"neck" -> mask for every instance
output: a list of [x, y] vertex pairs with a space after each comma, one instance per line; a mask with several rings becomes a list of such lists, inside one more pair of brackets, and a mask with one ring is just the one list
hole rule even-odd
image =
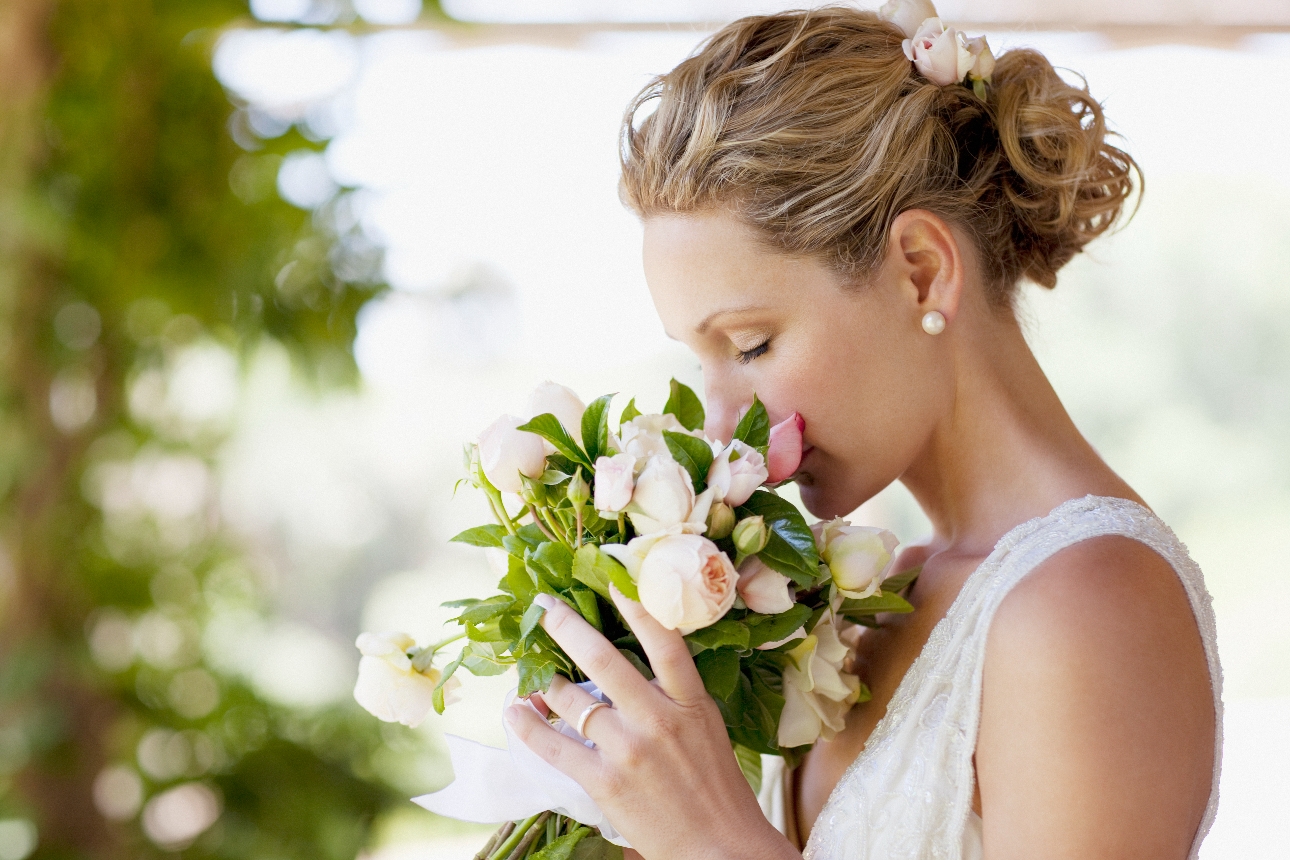
[[1004, 533], [1017, 524], [1046, 513], [1068, 499], [1090, 494], [1121, 496], [1137, 500], [1131, 489], [1103, 462], [1075, 426], [1040, 367], [1012, 315], [985, 311], [977, 320], [966, 320], [954, 333], [954, 394], [950, 409], [934, 429], [926, 446], [901, 479], [930, 519], [934, 529], [932, 549], [972, 555], [986, 555]]

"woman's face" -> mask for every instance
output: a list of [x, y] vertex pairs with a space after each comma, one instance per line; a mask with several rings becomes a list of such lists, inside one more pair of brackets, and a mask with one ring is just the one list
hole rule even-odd
[[648, 216], [644, 223], [643, 267], [656, 309], [669, 336], [687, 345], [701, 360], [706, 395], [708, 436], [727, 439], [755, 393], [766, 406], [773, 424], [797, 412], [805, 418], [804, 455], [798, 477], [804, 503], [813, 514], [824, 517], [846, 514], [900, 476], [926, 446], [934, 425], [947, 409], [952, 390], [949, 361], [922, 329], [919, 289], [908, 276], [908, 266], [886, 262], [869, 283], [851, 286], [817, 259], [789, 257], [763, 244], [752, 230], [727, 213]]

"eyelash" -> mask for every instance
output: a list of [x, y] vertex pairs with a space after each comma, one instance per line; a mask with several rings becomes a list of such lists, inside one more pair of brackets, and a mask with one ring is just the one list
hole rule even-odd
[[768, 351], [770, 340], [768, 339], [761, 344], [749, 350], [740, 351], [737, 360], [742, 364], [748, 364]]

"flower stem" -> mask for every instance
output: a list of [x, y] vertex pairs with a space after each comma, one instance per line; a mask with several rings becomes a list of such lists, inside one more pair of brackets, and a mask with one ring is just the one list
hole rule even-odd
[[532, 516], [534, 522], [542, 533], [550, 540], [554, 542], [559, 542], [557, 538], [549, 531], [542, 518], [539, 514], [537, 510], [533, 505], [528, 505], [528, 511]]
[[541, 815], [550, 813], [543, 813], [529, 817], [515, 825], [514, 828], [489, 857], [489, 860], [505, 860], [510, 857], [519, 843]]
[[428, 650], [435, 652], [447, 645], [466, 637], [467, 634], [464, 630], [460, 632], [445, 638], [429, 646]]
[[583, 522], [583, 513], [581, 504], [576, 509], [575, 515], [576, 519], [576, 536], [574, 550], [580, 548], [582, 544]]
[[494, 515], [502, 526], [507, 529], [508, 533], [514, 535], [517, 530], [513, 522], [506, 511], [505, 504], [501, 497], [500, 492], [490, 486], [484, 489], [487, 496]]
[[546, 821], [553, 815], [549, 810], [538, 815], [533, 823], [513, 851], [507, 856], [507, 860], [519, 860], [527, 855], [530, 848], [546, 830]]
[[502, 841], [508, 837], [515, 828], [515, 822], [510, 821], [505, 823], [496, 831], [492, 835], [483, 848], [474, 856], [473, 860], [489, 860], [493, 851], [498, 845]]

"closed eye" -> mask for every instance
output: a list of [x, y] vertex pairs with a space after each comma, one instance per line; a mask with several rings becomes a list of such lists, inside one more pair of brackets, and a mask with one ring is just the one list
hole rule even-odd
[[742, 364], [747, 364], [764, 354], [768, 351], [770, 339], [751, 349], [740, 351], [737, 360]]

